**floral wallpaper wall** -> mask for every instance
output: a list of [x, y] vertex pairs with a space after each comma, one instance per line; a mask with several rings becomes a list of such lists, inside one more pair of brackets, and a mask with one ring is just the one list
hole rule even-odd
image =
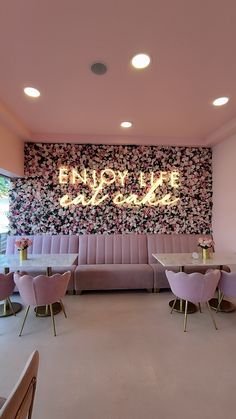
[[211, 233], [212, 199], [212, 154], [209, 148], [138, 146], [62, 144], [25, 143], [25, 177], [13, 179], [10, 195], [10, 233], [15, 234], [23, 234], [47, 233], [56, 234], [127, 233], [131, 232], [142, 233]]

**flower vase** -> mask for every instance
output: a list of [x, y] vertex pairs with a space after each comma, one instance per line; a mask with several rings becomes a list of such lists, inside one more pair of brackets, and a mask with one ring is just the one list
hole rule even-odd
[[19, 254], [20, 261], [27, 260], [27, 248], [23, 249], [20, 249]]
[[210, 258], [210, 248], [203, 248], [202, 251], [202, 259], [205, 260], [211, 259]]

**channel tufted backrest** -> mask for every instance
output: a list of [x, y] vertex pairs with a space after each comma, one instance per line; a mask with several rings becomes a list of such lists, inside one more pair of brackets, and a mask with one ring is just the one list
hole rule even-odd
[[[73, 235], [53, 235], [41, 234], [43, 235], [23, 236], [31, 239], [33, 243], [28, 249], [28, 254], [57, 254], [78, 253], [79, 249], [79, 236]], [[15, 240], [21, 237], [19, 236], [8, 236], [7, 239], [6, 254], [8, 255], [17, 254], [18, 251], [15, 245]]]
[[157, 263], [157, 261], [153, 258], [152, 253], [190, 253], [199, 251], [197, 245], [199, 237], [212, 237], [211, 235], [193, 234], [147, 234], [148, 256], [148, 263]]
[[[7, 236], [6, 251], [6, 255], [9, 255], [18, 254], [18, 251], [16, 246], [15, 245], [15, 240], [19, 239], [22, 237], [26, 237], [32, 240], [33, 240], [33, 236], [27, 235], [21, 236], [17, 235], [13, 235], [11, 236]], [[28, 249], [28, 252], [31, 253], [32, 253], [32, 247], [31, 245]]]
[[84, 235], [80, 236], [79, 264], [83, 265], [88, 264], [143, 264], [147, 263], [147, 248], [146, 235], [129, 234], [107, 235], [97, 235], [93, 234], [91, 235]]

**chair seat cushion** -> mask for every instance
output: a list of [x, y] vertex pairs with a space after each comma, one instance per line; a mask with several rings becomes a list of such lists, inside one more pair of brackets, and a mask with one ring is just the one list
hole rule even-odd
[[153, 270], [149, 265], [145, 264], [96, 264], [92, 265], [79, 265], [75, 272], [75, 287], [76, 291], [85, 290], [112, 289], [148, 289], [153, 288]]

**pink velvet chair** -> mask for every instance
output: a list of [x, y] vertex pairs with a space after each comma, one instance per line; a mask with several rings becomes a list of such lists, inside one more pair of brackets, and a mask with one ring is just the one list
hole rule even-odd
[[236, 297], [236, 272], [229, 272], [221, 271], [221, 275], [220, 280], [218, 285], [218, 289], [220, 292], [220, 296], [218, 305], [216, 311], [220, 310], [219, 309], [224, 296], [229, 297]]
[[194, 273], [188, 274], [184, 272], [174, 272], [166, 270], [166, 274], [171, 290], [176, 297], [172, 307], [171, 312], [172, 313], [176, 302], [178, 298], [186, 301], [185, 302], [184, 330], [186, 332], [187, 320], [187, 313], [188, 301], [189, 301], [195, 304], [206, 303], [214, 325], [217, 330], [217, 327], [211, 309], [209, 305], [209, 300], [214, 296], [218, 283], [220, 279], [220, 271], [216, 270], [213, 270], [204, 274], [198, 273]]
[[67, 318], [64, 306], [62, 302], [62, 298], [64, 297], [70, 278], [71, 272], [66, 272], [63, 274], [55, 274], [51, 276], [41, 275], [34, 277], [27, 275], [20, 276], [19, 274], [14, 274], [14, 279], [17, 286], [22, 299], [27, 306], [26, 312], [20, 332], [19, 336], [21, 336], [28, 313], [31, 305], [36, 307], [41, 306], [49, 306], [51, 315], [54, 333], [54, 337], [56, 334], [55, 323], [53, 311], [52, 304], [59, 301], [64, 314]]
[[36, 388], [38, 369], [39, 361], [39, 354], [36, 349], [30, 356], [20, 377], [14, 388], [8, 397], [8, 398], [0, 398], [0, 419], [31, 419], [32, 415], [35, 394]]
[[10, 273], [6, 274], [0, 274], [0, 301], [5, 300], [5, 304], [1, 306], [1, 312], [3, 317], [8, 314], [5, 313], [7, 309], [7, 305], [8, 303], [12, 313], [12, 314], [16, 315], [12, 304], [10, 299], [10, 295], [13, 293], [15, 285], [13, 277], [13, 273]]

